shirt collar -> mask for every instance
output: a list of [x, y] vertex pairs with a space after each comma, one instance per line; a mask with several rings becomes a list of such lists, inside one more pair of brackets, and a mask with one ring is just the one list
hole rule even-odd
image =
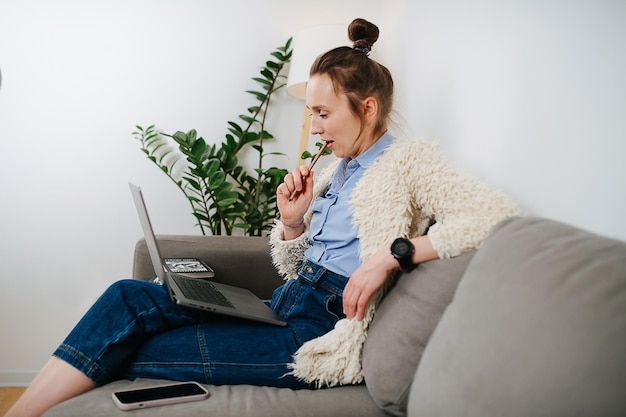
[[393, 142], [394, 138], [387, 130], [372, 146], [363, 153], [356, 158], [355, 159], [359, 166], [366, 168], [373, 164], [378, 157], [382, 154], [389, 145]]

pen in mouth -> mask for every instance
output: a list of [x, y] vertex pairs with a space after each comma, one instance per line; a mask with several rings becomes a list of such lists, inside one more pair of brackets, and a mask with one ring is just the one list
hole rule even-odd
[[[322, 155], [327, 147], [328, 143], [329, 142], [324, 142], [323, 146], [320, 148], [317, 154], [311, 162], [311, 163], [308, 168], [310, 170], [312, 169], [318, 160]], [[289, 201], [291, 201], [299, 195], [299, 191], [298, 190], [294, 190], [289, 198]]]

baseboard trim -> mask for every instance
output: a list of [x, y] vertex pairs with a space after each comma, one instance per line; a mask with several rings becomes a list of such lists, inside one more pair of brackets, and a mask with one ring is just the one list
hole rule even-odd
[[21, 387], [28, 386], [37, 374], [39, 370], [13, 369], [0, 369], [0, 387]]

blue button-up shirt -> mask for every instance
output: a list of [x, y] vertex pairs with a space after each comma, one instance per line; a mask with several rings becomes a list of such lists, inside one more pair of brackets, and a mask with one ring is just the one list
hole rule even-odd
[[386, 132], [378, 141], [362, 154], [354, 159], [343, 159], [336, 170], [325, 194], [315, 199], [313, 203], [313, 215], [309, 228], [309, 239], [311, 246], [305, 251], [305, 256], [312, 261], [319, 264], [332, 271], [348, 277], [360, 266], [361, 262], [359, 258], [359, 242], [356, 229], [352, 222], [353, 210], [350, 204], [353, 190], [366, 170], [384, 151], [394, 139], [390, 133]]

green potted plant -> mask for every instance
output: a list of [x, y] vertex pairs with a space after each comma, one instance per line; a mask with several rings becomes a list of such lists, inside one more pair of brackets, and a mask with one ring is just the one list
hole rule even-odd
[[[287, 173], [287, 169], [264, 166], [264, 158], [275, 153], [265, 152], [264, 143], [274, 137], [264, 128], [268, 109], [272, 95], [285, 85], [282, 69], [292, 58], [291, 39], [271, 53], [273, 58], [267, 61], [260, 71], [260, 75], [251, 79], [258, 83], [260, 89], [246, 92], [254, 97], [257, 103], [247, 109], [247, 114], [238, 115], [238, 122], [229, 121], [225, 139], [218, 145], [210, 145], [193, 130], [168, 134], [161, 132], [152, 125], [146, 128], [139, 126], [132, 136], [141, 142], [141, 149], [151, 161], [175, 183], [190, 203], [194, 216], [202, 234], [231, 235], [236, 229], [243, 230], [245, 235], [260, 236], [271, 227], [277, 215], [276, 190]], [[243, 149], [250, 147], [258, 152], [258, 163], [253, 173], [249, 173], [240, 162], [238, 156]]]

